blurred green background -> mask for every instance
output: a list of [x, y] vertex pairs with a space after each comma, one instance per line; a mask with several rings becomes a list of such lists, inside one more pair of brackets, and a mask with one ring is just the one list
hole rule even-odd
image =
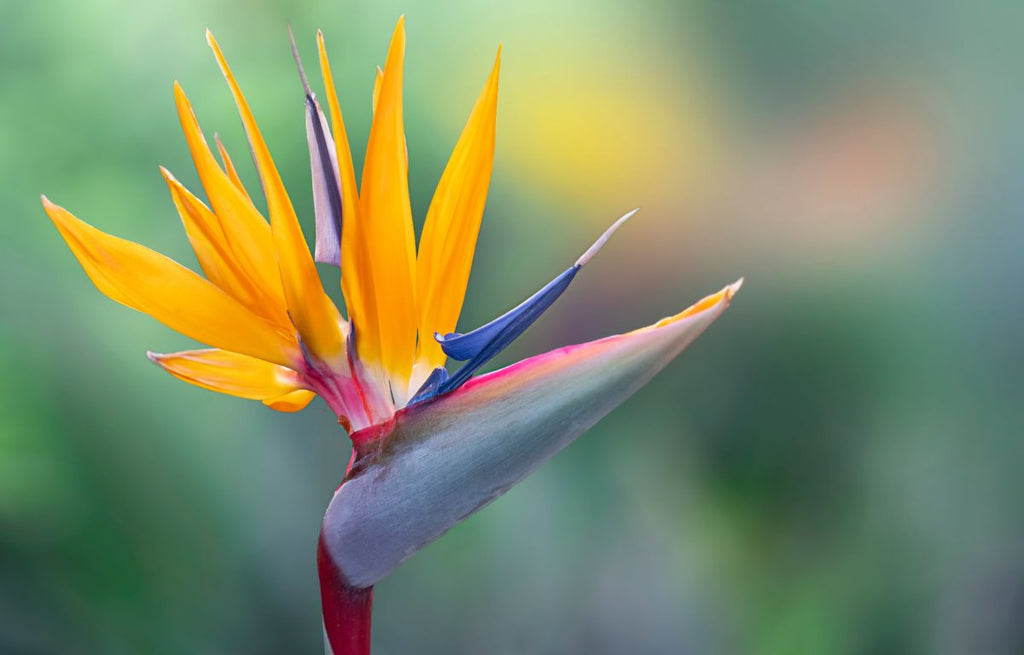
[[242, 164], [246, 145], [230, 98], [203, 39], [204, 27], [214, 30], [254, 108], [308, 230], [311, 212], [302, 101], [284, 30], [292, 22], [309, 67], [315, 70], [314, 29], [324, 28], [358, 161], [366, 144], [373, 77], [398, 14], [407, 13], [406, 109], [413, 208], [419, 220], [500, 42], [504, 44], [495, 171], [462, 326], [474, 326], [517, 302], [564, 268], [610, 220], [636, 205], [644, 207], [550, 313], [495, 364], [653, 322], [745, 274], [747, 283], [726, 316], [650, 385], [508, 495], [417, 555], [377, 587], [374, 642], [377, 653], [865, 653], [1024, 653], [1024, 439], [1022, 318], [1024, 115], [1020, 3], [783, 1], [355, 2], [196, 0], [177, 2], [6, 0], [0, 4], [0, 482], [0, 653], [317, 653], [322, 647], [314, 552], [320, 517], [348, 461], [348, 442], [321, 401], [295, 416], [194, 388], [162, 374], [143, 355], [191, 345], [152, 320], [107, 301], [93, 288], [39, 207], [40, 192], [98, 226], [196, 265], [156, 165], [164, 164], [194, 190], [199, 188], [174, 112], [171, 81], [181, 80], [208, 135], [217, 131]]

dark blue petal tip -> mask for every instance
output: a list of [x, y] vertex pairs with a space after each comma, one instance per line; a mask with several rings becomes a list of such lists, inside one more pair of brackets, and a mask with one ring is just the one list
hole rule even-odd
[[450, 378], [448, 372], [444, 367], [439, 367], [434, 369], [414, 395], [409, 401], [409, 405], [425, 400], [437, 394], [440, 386]]

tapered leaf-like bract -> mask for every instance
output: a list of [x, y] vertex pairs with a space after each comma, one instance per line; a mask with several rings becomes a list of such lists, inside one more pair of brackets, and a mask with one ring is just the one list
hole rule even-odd
[[388, 422], [352, 435], [358, 452], [353, 468], [336, 492], [324, 518], [322, 539], [327, 555], [352, 587], [367, 587], [376, 583], [419, 549], [503, 493], [568, 444], [633, 393], [673, 359], [725, 310], [739, 285], [730, 286], [680, 314], [639, 330], [549, 352], [475, 379], [455, 391], [402, 409]]

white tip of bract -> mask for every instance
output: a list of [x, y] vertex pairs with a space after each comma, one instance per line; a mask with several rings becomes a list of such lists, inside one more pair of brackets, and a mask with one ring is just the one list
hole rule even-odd
[[726, 287], [725, 291], [728, 298], [730, 299], [740, 290], [744, 283], [745, 278], [741, 277], [737, 281], [730, 285]]
[[473, 379], [457, 390], [403, 409], [390, 422], [352, 434], [359, 457], [327, 509], [322, 528], [322, 542], [331, 560], [351, 586], [364, 587], [376, 584], [415, 552], [482, 507], [491, 502], [554, 455], [645, 384], [684, 349], [727, 308], [738, 282], [672, 318], [639, 330], [549, 352]]
[[623, 224], [640, 210], [640, 208], [635, 208], [618, 219], [590, 246], [576, 262], [575, 265], [581, 267], [585, 265], [605, 244], [618, 229]]

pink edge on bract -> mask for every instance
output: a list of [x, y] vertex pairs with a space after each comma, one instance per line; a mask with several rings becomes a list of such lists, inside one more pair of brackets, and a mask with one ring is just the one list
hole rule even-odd
[[588, 342], [561, 347], [523, 360], [492, 372], [480, 375], [471, 379], [462, 387], [454, 393], [467, 393], [479, 386], [484, 388], [480, 391], [490, 388], [498, 388], [507, 379], [515, 378], [518, 384], [522, 384], [521, 376], [542, 376], [549, 367], [563, 367], [578, 359], [593, 357], [604, 351], [611, 349], [625, 340], [643, 339], [644, 335], [653, 333], [681, 320], [691, 317], [703, 312], [714, 310], [714, 319], [729, 306], [732, 298], [742, 286], [745, 279], [741, 278], [734, 283], [713, 294], [706, 297], [679, 313], [662, 319], [653, 324], [625, 333], [613, 335]]

